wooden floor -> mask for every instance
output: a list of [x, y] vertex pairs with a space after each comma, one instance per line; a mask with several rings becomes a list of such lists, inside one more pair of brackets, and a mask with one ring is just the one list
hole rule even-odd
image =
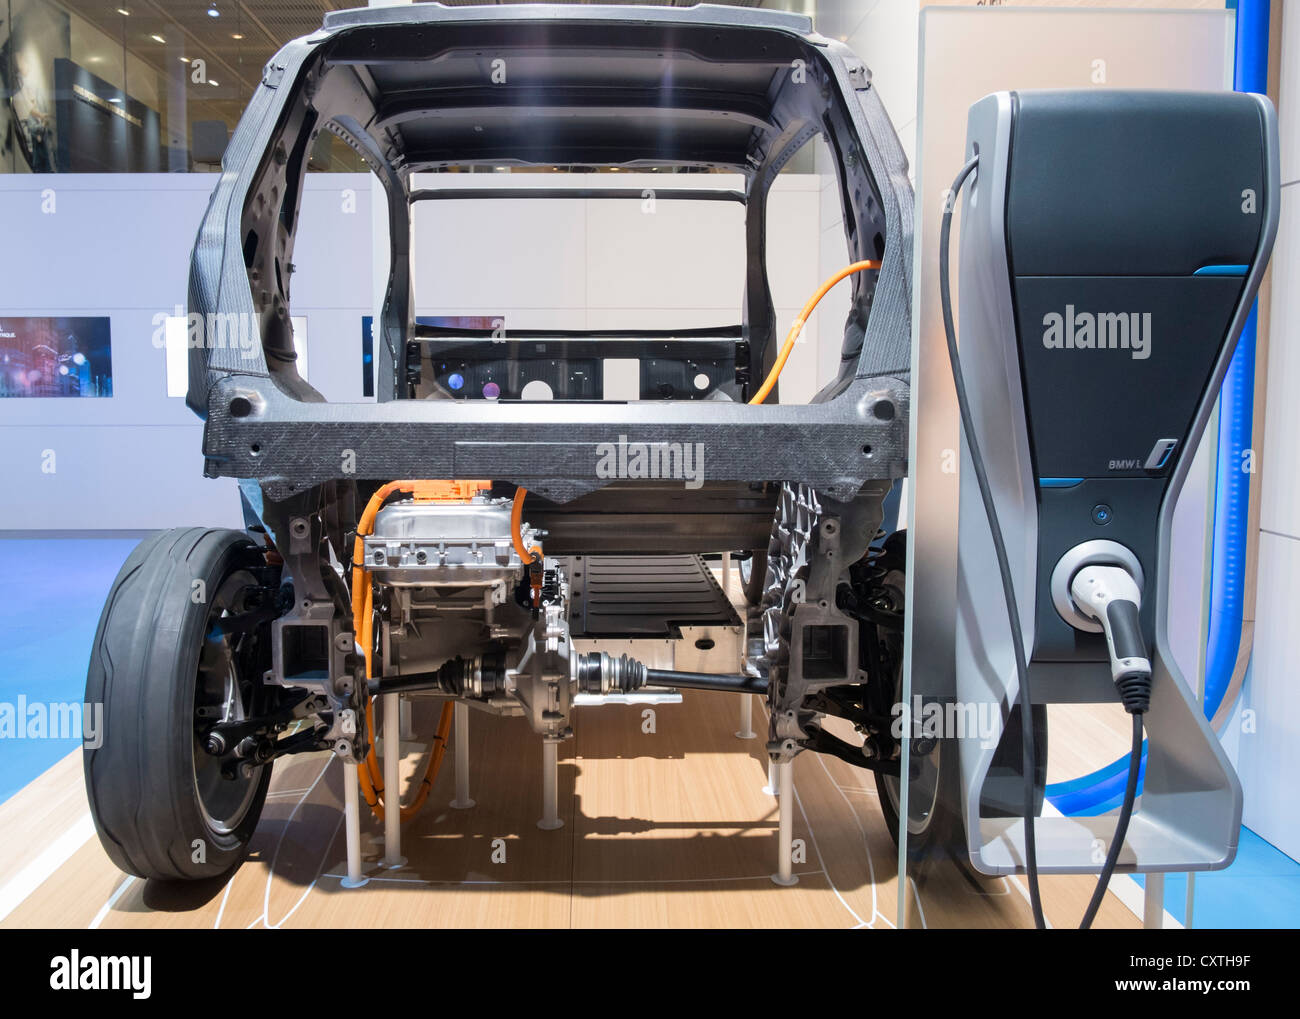
[[[891, 927], [896, 919], [898, 886], [895, 848], [883, 822], [870, 775], [833, 759], [804, 753], [795, 762], [795, 836], [807, 846], [797, 886], [783, 889], [770, 882], [776, 851], [776, 802], [761, 790], [766, 777], [761, 739], [738, 740], [735, 695], [686, 692], [683, 704], [655, 706], [653, 732], [645, 732], [644, 705], [576, 709], [575, 738], [562, 746], [559, 772], [562, 830], [539, 831], [541, 743], [523, 720], [473, 713], [470, 740], [472, 810], [452, 810], [454, 786], [450, 753], [426, 809], [405, 828], [403, 850], [411, 862], [399, 871], [381, 871], [382, 826], [365, 814], [362, 851], [371, 882], [359, 890], [344, 890], [341, 766], [322, 753], [277, 764], [270, 795], [248, 859], [228, 880], [181, 888], [124, 877], [111, 865], [93, 836], [7, 914], [4, 927], [774, 927]], [[920, 887], [909, 880], [915, 926], [1028, 926], [1030, 914], [1021, 880], [975, 879], [945, 865], [926, 869]], [[49, 813], [23, 808], [34, 788], [45, 801], [78, 796], [79, 751], [0, 809], [9, 847], [48, 840]], [[1093, 883], [1090, 877], [1055, 877], [1042, 880], [1049, 920], [1065, 925], [1081, 916]], [[1139, 926], [1130, 910], [1109, 896], [1098, 926]], [[432, 705], [416, 706], [418, 728], [431, 722]], [[43, 829], [26, 840], [18, 825]], [[761, 730], [765, 720], [756, 701], [755, 722]]]
[[[455, 783], [450, 751], [424, 810], [402, 829], [406, 868], [382, 871], [382, 826], [363, 807], [362, 848], [368, 885], [344, 890], [343, 769], [324, 752], [279, 761], [248, 860], [226, 879], [180, 887], [126, 877], [110, 863], [92, 832], [78, 749], [0, 807], [0, 927], [284, 927], [585, 927], [894, 927], [898, 913], [897, 850], [882, 817], [872, 776], [835, 759], [807, 752], [795, 759], [794, 838], [804, 843], [796, 887], [776, 886], [777, 804], [766, 792], [766, 722], [761, 699], [753, 699], [754, 740], [738, 740], [739, 702], [733, 694], [684, 691], [682, 704], [644, 705], [575, 708], [574, 738], [561, 745], [558, 776], [561, 830], [541, 831], [541, 742], [523, 719], [470, 712], [471, 810], [451, 809]], [[909, 926], [1010, 928], [1033, 926], [1023, 878], [978, 878], [949, 861], [927, 861], [908, 868]], [[1117, 705], [1051, 707], [1049, 782], [1087, 773], [1127, 752], [1127, 720]], [[1046, 916], [1052, 925], [1073, 926], [1083, 913], [1095, 881], [1087, 875], [1041, 878]], [[731, 666], [681, 640], [674, 665], [685, 670], [728, 671]], [[1095, 927], [1139, 927], [1134, 911], [1108, 894]], [[416, 701], [414, 730], [425, 734], [436, 728], [436, 704]], [[422, 771], [421, 746], [404, 747], [403, 775]]]

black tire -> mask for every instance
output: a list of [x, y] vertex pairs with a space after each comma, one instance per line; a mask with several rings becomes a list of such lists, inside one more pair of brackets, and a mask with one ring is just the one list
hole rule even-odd
[[754, 550], [747, 559], [740, 560], [738, 564], [738, 570], [744, 595], [748, 603], [752, 605], [758, 605], [761, 601], [768, 557], [766, 550]]
[[[960, 816], [960, 792], [956, 759], [957, 749], [955, 740], [940, 740], [931, 753], [923, 759], [921, 775], [909, 787], [908, 858], [915, 862], [937, 855], [949, 858], [962, 859], [963, 827]], [[899, 778], [875, 772], [875, 781], [882, 814], [894, 843], [898, 845], [900, 826], [898, 808]]]
[[[92, 815], [103, 849], [121, 870], [145, 879], [196, 880], [218, 876], [242, 861], [261, 813], [272, 772], [270, 764], [255, 769], [250, 777], [220, 779], [216, 760], [195, 745], [195, 701], [211, 702], [216, 681], [225, 684], [219, 695], [245, 709], [260, 675], [252, 676], [246, 641], [258, 636], [207, 638], [212, 618], [233, 609], [252, 576], [243, 571], [263, 560], [257, 548], [242, 531], [190, 528], [165, 531], [142, 542], [129, 556], [109, 593], [92, 648], [85, 697], [87, 703], [104, 705], [100, 746], [84, 748], [84, 775]], [[201, 580], [203, 597], [193, 597]]]
[[[964, 855], [964, 824], [960, 816], [961, 793], [956, 762], [957, 744], [953, 739], [940, 740], [924, 764], [921, 778], [913, 784], [909, 801], [909, 856], [919, 858], [931, 855], [937, 846], [947, 843], [949, 855]], [[1021, 716], [1018, 704], [1011, 710], [982, 791], [980, 813], [981, 817], [1018, 817], [1023, 815], [1023, 782], [1021, 776]], [[1047, 711], [1045, 705], [1032, 705], [1036, 750], [1035, 785], [1035, 815], [1040, 817], [1045, 799], [1047, 747]], [[898, 838], [897, 779], [876, 773], [876, 784], [883, 814], [896, 843]], [[923, 796], [920, 808], [914, 798]]]
[[[957, 780], [955, 741], [941, 740], [922, 761], [922, 772], [909, 788], [908, 856], [913, 861], [921, 860], [940, 850], [952, 854], [960, 840], [962, 828], [959, 814], [960, 792]], [[901, 602], [905, 588], [906, 560], [906, 530], [899, 530], [890, 534], [882, 544], [881, 552], [875, 563], [884, 573], [883, 583], [894, 591], [894, 602]], [[900, 821], [898, 807], [900, 778], [875, 772], [874, 776], [880, 805], [887, 827], [895, 843], [899, 841]], [[900, 672], [896, 678], [893, 701], [901, 695], [901, 634], [886, 635], [882, 630], [879, 639], [896, 641], [895, 659], [900, 662]]]
[[[942, 851], [959, 860], [965, 861], [965, 825], [960, 813], [961, 793], [956, 740], [943, 738], [923, 763], [920, 779], [914, 783], [909, 796], [909, 857], [918, 860]], [[1018, 704], [1013, 706], [1005, 725], [981, 795], [980, 816], [989, 817], [1021, 816], [1023, 812], [1023, 781], [1021, 777], [1021, 712]], [[1036, 750], [1035, 785], [1035, 814], [1041, 814], [1045, 793], [1048, 744], [1047, 705], [1031, 705]], [[906, 531], [896, 531], [886, 539], [879, 563], [901, 590], [905, 569]], [[874, 774], [881, 808], [893, 839], [897, 843], [900, 824], [897, 809], [898, 779], [878, 773]], [[918, 793], [923, 797], [919, 804], [915, 800]]]

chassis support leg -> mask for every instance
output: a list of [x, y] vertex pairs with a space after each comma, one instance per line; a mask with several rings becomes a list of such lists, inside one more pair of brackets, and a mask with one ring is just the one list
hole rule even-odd
[[1164, 909], [1165, 873], [1147, 873], [1144, 877], [1144, 888], [1143, 927], [1147, 929], [1159, 929], [1163, 928]]
[[457, 702], [454, 707], [454, 732], [455, 778], [456, 789], [455, 798], [450, 805], [453, 809], [470, 809], [476, 804], [469, 794], [469, 708], [463, 703]]
[[384, 785], [388, 802], [384, 812], [385, 852], [380, 865], [387, 869], [397, 869], [405, 865], [407, 861], [401, 854], [400, 770], [401, 756], [400, 717], [400, 693], [391, 693], [383, 695], [383, 757]]
[[543, 738], [543, 762], [542, 766], [543, 784], [543, 817], [538, 823], [538, 827], [543, 830], [555, 830], [561, 828], [564, 822], [558, 817], [558, 791], [557, 787], [558, 769], [558, 749], [559, 741], [551, 738]]
[[736, 738], [746, 740], [755, 738], [756, 735], [752, 727], [752, 718], [753, 696], [747, 694], [740, 697], [740, 727], [735, 733]]
[[351, 761], [344, 761], [345, 815], [344, 819], [347, 853], [347, 875], [341, 882], [341, 887], [349, 889], [358, 888], [368, 883], [368, 878], [362, 875], [361, 868], [359, 793], [358, 789], [357, 764]]
[[777, 778], [779, 789], [778, 864], [778, 871], [771, 876], [774, 883], [784, 886], [791, 886], [797, 883], [798, 879], [792, 872], [793, 816], [793, 789], [792, 762], [788, 761], [777, 766]]
[[777, 766], [770, 758], [767, 767], [767, 784], [763, 787], [761, 791], [766, 794], [775, 797], [779, 796], [780, 791], [778, 787], [777, 770]]

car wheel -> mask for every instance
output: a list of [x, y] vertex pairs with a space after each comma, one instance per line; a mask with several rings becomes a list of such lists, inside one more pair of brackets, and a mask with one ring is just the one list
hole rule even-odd
[[246, 716], [261, 678], [257, 665], [268, 628], [241, 634], [223, 633], [218, 620], [241, 611], [243, 596], [259, 583], [250, 569], [264, 563], [260, 550], [244, 533], [230, 530], [191, 528], [165, 531], [140, 544], [124, 563], [105, 604], [92, 650], [85, 696], [87, 705], [102, 705], [102, 724], [96, 745], [86, 744], [83, 755], [86, 787], [95, 826], [105, 851], [120, 869], [145, 879], [192, 880], [217, 876], [241, 861], [261, 813], [271, 776], [271, 764], [254, 766], [224, 778], [218, 758], [208, 754], [195, 734], [199, 717], [235, 720]]

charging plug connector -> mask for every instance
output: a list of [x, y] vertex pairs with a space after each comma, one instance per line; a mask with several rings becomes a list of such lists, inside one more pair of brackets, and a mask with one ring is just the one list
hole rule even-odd
[[1071, 596], [1078, 609], [1101, 626], [1107, 642], [1112, 675], [1127, 711], [1138, 714], [1146, 711], [1150, 702], [1151, 665], [1140, 624], [1141, 591], [1134, 577], [1121, 566], [1095, 564], [1083, 567], [1074, 576], [1070, 585]]

